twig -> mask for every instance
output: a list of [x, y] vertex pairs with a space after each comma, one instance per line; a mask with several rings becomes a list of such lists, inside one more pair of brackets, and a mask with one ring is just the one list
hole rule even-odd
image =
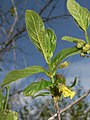
[[54, 103], [55, 105], [55, 107], [57, 111], [58, 120], [61, 120], [60, 113], [60, 109], [58, 103], [58, 101]]
[[[86, 97], [90, 94], [90, 88], [88, 91], [79, 98], [64, 108], [65, 109], [60, 110], [60, 114], [64, 112], [70, 108], [74, 105], [76, 104]], [[55, 114], [51, 117], [47, 120], [53, 120], [56, 116], [57, 118], [57, 113]]]
[[[13, 31], [18, 18], [18, 14], [17, 11], [14, 1], [15, 0], [11, 0], [14, 8], [15, 15], [15, 19], [9, 33], [8, 38], [10, 37]], [[14, 38], [12, 43], [14, 48], [13, 52], [14, 60], [14, 69], [16, 69], [16, 54], [15, 43]]]
[[47, 4], [41, 9], [39, 14], [40, 16], [49, 5], [52, 1], [53, 0], [49, 0]]
[[15, 15], [15, 19], [12, 26], [8, 35], [8, 40], [11, 35], [13, 31], [17, 21], [18, 17], [17, 10], [14, 3], [14, 0], [11, 0], [14, 8]]
[[43, 17], [43, 22], [47, 22], [53, 20], [62, 18], [71, 17], [71, 15], [69, 14], [63, 14], [65, 15], [61, 15], [49, 17]]

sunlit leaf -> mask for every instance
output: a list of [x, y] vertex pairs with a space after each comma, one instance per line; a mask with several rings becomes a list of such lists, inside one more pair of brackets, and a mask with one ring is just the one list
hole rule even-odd
[[16, 70], [12, 71], [8, 73], [4, 79], [3, 83], [2, 84], [2, 85], [6, 85], [10, 83], [19, 79], [21, 79], [32, 75], [38, 73], [43, 72], [47, 74], [47, 72], [43, 67], [39, 66], [31, 66], [24, 69], [18, 70]]
[[41, 81], [31, 83], [29, 86], [24, 89], [24, 95], [27, 96], [33, 96], [38, 92], [42, 90], [47, 89], [52, 83], [49, 81], [47, 81], [43, 79], [39, 80]]
[[18, 113], [14, 112], [16, 111], [6, 110], [2, 110], [4, 111], [0, 111], [0, 120], [18, 120]]
[[28, 10], [27, 9], [25, 18], [26, 22], [26, 28], [29, 36], [31, 40], [34, 44], [37, 49], [42, 53], [44, 52], [44, 45], [43, 47], [44, 37], [45, 31], [43, 22], [41, 18], [37, 13], [32, 10]]
[[41, 93], [37, 94], [34, 96], [32, 97], [35, 98], [41, 96], [47, 96], [51, 94], [50, 92], [39, 92]]
[[68, 10], [75, 20], [80, 28], [86, 32], [87, 29], [90, 23], [90, 13], [86, 8], [82, 7], [74, 0], [68, 0], [67, 2], [67, 6]]
[[56, 69], [61, 62], [66, 58], [73, 55], [80, 53], [81, 50], [76, 47], [71, 47], [73, 48], [66, 48], [62, 50], [52, 59], [52, 64], [51, 62], [53, 70], [57, 70]]
[[[56, 36], [53, 30], [49, 28], [49, 29], [47, 29], [45, 30], [45, 38], [47, 39], [44, 41], [45, 43], [44, 45], [46, 46], [47, 49], [46, 54], [47, 54], [47, 59], [48, 59], [48, 62], [52, 57], [53, 56], [53, 53], [56, 47]], [[45, 45], [46, 44], [46, 45]]]
[[62, 40], [65, 40], [71, 42], [77, 43], [81, 41], [86, 42], [84, 40], [77, 38], [76, 38], [69, 36], [64, 36], [63, 35]]

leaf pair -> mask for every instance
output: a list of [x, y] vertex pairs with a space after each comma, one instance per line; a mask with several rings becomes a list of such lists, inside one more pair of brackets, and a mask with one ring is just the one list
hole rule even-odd
[[50, 63], [50, 59], [52, 58], [54, 50], [55, 50], [56, 46], [56, 36], [53, 30], [49, 29], [45, 29], [44, 26], [44, 24], [40, 16], [35, 12], [31, 10], [27, 10], [26, 13], [26, 18], [25, 16], [26, 22], [26, 26], [28, 33], [29, 36], [31, 40], [34, 44], [36, 48], [37, 48], [40, 53], [42, 53], [45, 58], [46, 62], [49, 63]]

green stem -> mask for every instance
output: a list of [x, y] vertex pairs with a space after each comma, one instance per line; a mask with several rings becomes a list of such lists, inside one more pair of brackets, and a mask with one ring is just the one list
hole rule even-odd
[[90, 43], [89, 37], [87, 32], [87, 30], [85, 33], [86, 40], [89, 45]]
[[7, 107], [8, 99], [9, 98], [10, 86], [6, 86], [6, 97], [4, 105], [4, 109], [8, 108]]
[[52, 82], [53, 83], [54, 83], [54, 79], [53, 75], [52, 68], [51, 64], [48, 64], [49, 71], [50, 75], [49, 74], [50, 79]]

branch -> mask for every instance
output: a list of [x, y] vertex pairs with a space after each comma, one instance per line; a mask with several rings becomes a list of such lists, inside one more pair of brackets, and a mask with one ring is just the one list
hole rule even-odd
[[52, 1], [53, 0], [49, 0], [47, 4], [41, 9], [39, 15], [41, 15], [49, 5]]
[[14, 1], [15, 0], [11, 0], [14, 8], [15, 14], [15, 19], [10, 30], [9, 34], [8, 35], [8, 40], [11, 35], [13, 31], [17, 21], [18, 17], [17, 11]]
[[[60, 114], [64, 112], [70, 108], [74, 105], [76, 104], [86, 97], [90, 94], [90, 89], [79, 98], [64, 108], [65, 109], [60, 110]], [[55, 117], [57, 117], [57, 113], [55, 114], [51, 117], [47, 120], [54, 120]]]
[[63, 15], [58, 16], [46, 17], [48, 18], [44, 17], [43, 20], [43, 22], [47, 22], [53, 20], [62, 18], [71, 17], [71, 15], [69, 14], [65, 14]]

